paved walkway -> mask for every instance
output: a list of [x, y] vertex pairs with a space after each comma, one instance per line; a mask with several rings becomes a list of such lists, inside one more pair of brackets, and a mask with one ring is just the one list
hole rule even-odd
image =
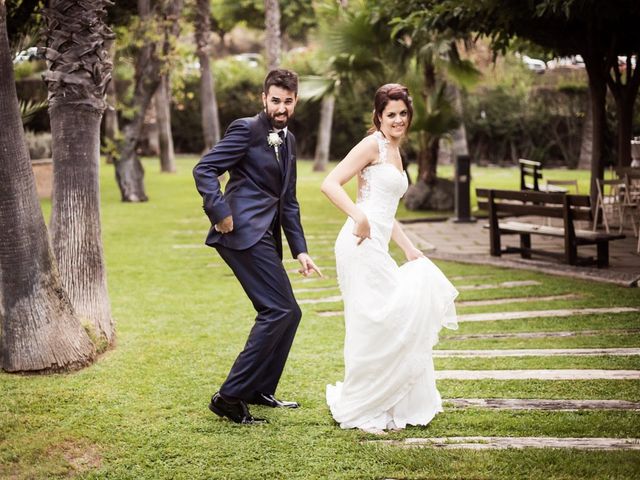
[[[624, 231], [628, 238], [610, 242], [610, 267], [603, 269], [592, 267], [573, 267], [549, 257], [534, 256], [529, 260], [520, 258], [519, 254], [511, 254], [493, 258], [489, 253], [489, 230], [482, 227], [487, 223], [486, 219], [480, 219], [474, 223], [455, 223], [451, 221], [415, 221], [404, 223], [403, 227], [418, 248], [422, 249], [430, 258], [531, 270], [560, 275], [606, 282], [637, 287], [640, 279], [640, 256], [636, 251], [637, 240], [632, 231]], [[531, 237], [533, 246], [548, 251], [563, 252], [563, 239], [536, 235]], [[578, 249], [579, 256], [596, 256], [596, 246], [583, 246]], [[502, 236], [503, 247], [507, 245], [517, 246], [519, 240], [517, 235]], [[520, 217], [520, 221], [530, 221], [533, 219]], [[537, 219], [538, 223], [543, 224], [544, 220]]]

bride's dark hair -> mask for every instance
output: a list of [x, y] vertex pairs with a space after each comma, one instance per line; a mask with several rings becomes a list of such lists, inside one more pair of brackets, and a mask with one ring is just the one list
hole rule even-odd
[[403, 85], [395, 83], [390, 83], [379, 87], [374, 97], [374, 102], [373, 121], [374, 127], [369, 128], [369, 134], [381, 129], [380, 117], [390, 100], [403, 100], [407, 108], [408, 116], [407, 132], [410, 127], [413, 115], [413, 109], [412, 100], [408, 88]]

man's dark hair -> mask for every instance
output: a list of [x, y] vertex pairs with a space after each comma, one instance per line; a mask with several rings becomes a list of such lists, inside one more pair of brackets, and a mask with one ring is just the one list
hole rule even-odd
[[270, 87], [274, 86], [288, 90], [297, 95], [298, 89], [298, 77], [296, 73], [292, 71], [284, 69], [277, 69], [269, 71], [264, 81], [263, 91], [266, 95]]

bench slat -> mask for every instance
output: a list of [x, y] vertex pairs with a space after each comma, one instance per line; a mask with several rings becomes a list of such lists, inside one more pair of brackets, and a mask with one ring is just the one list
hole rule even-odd
[[[564, 237], [564, 228], [542, 225], [536, 225], [527, 223], [526, 222], [500, 222], [499, 225], [500, 230], [508, 231], [514, 233], [528, 233], [559, 237]], [[595, 232], [587, 230], [575, 230], [576, 238], [593, 242], [604, 241], [608, 241], [625, 238], [624, 234], [608, 234], [605, 232]], [[485, 228], [489, 227], [487, 224]]]

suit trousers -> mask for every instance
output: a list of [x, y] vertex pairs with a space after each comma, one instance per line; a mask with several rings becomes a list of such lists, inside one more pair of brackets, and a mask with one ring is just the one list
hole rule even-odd
[[267, 232], [257, 244], [245, 250], [235, 250], [219, 245], [214, 245], [220, 255], [233, 271], [253, 305], [257, 313], [254, 324], [244, 348], [235, 361], [220, 391], [224, 395], [251, 401], [257, 393], [274, 394], [286, 362], [301, 316], [301, 311], [295, 299], [290, 282], [277, 250], [276, 241], [271, 233]]

